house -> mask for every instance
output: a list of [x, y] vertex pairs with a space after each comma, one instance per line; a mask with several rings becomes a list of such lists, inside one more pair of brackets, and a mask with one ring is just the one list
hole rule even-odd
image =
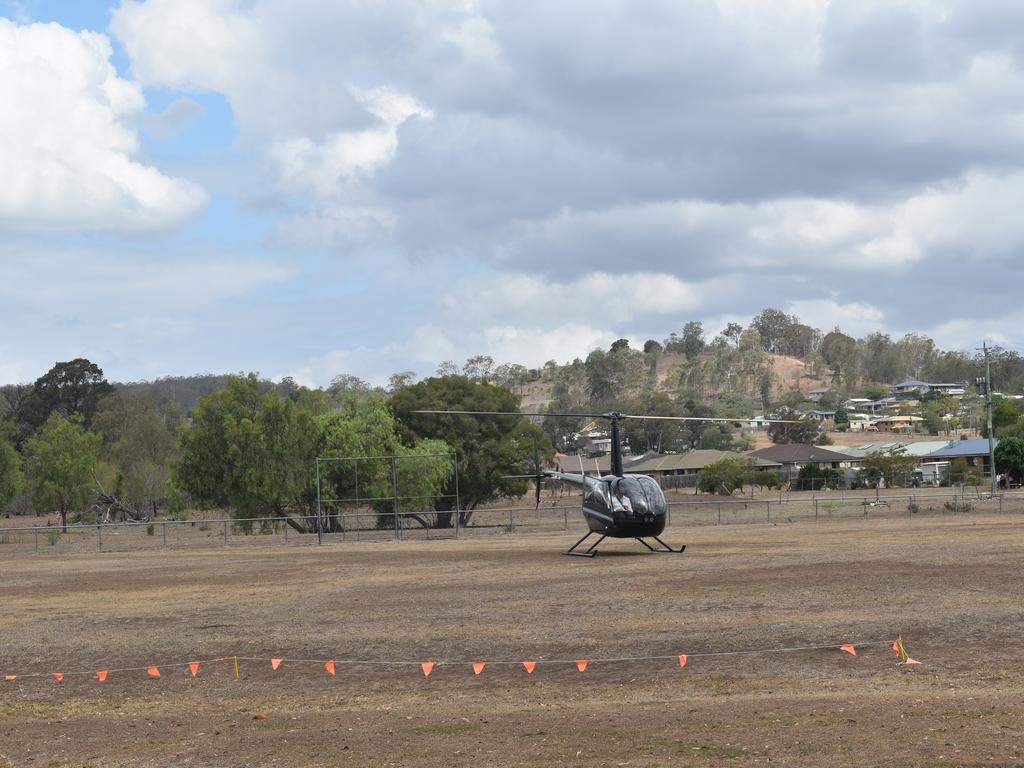
[[891, 386], [891, 391], [894, 396], [909, 394], [915, 392], [919, 394], [926, 394], [930, 391], [931, 385], [926, 382], [918, 380], [907, 380]]
[[826, 424], [830, 424], [834, 423], [836, 411], [832, 410], [827, 411], [821, 410], [812, 410], [806, 414], [807, 418]]
[[778, 471], [783, 467], [777, 462], [764, 459], [751, 459], [748, 455], [732, 451], [701, 449], [678, 454], [647, 454], [624, 465], [624, 472], [634, 474], [643, 474], [652, 476], [664, 487], [693, 487], [700, 472], [708, 465], [726, 458], [735, 458], [745, 461], [750, 461], [754, 470]]
[[823, 396], [832, 389], [828, 387], [817, 387], [819, 388], [811, 389], [807, 394], [807, 399], [815, 403], [820, 402]]
[[963, 384], [951, 383], [932, 383], [916, 380], [909, 380], [893, 385], [891, 389], [893, 395], [905, 395], [914, 392], [924, 395], [930, 392], [936, 392], [953, 396], [965, 394], [965, 389]]
[[[696, 475], [709, 464], [719, 461], [725, 458], [750, 459], [748, 455], [732, 451], [701, 449], [678, 454], [648, 454], [625, 464], [624, 471], [628, 473], [645, 474], [655, 477], [670, 475]], [[782, 464], [770, 460], [754, 458], [752, 462], [755, 469], [780, 469]]]
[[762, 459], [779, 463], [784, 470], [797, 471], [805, 465], [812, 464], [824, 469], [833, 469], [848, 468], [861, 460], [844, 453], [827, 449], [823, 447], [809, 444], [781, 444], [749, 452], [747, 455], [756, 459]]
[[556, 470], [561, 472], [599, 476], [610, 474], [611, 470], [611, 455], [606, 455], [595, 457], [588, 457], [581, 455], [576, 455], [557, 453], [555, 459]]
[[[979, 472], [980, 477], [990, 476], [989, 451], [989, 439], [950, 440], [945, 446], [922, 457], [922, 461], [926, 463], [932, 462], [951, 461], [960, 458], [965, 459], [968, 465]], [[994, 447], [998, 445], [999, 440], [995, 437], [992, 442]]]
[[872, 454], [897, 452], [903, 455], [921, 457], [947, 446], [949, 441], [898, 441], [883, 443], [867, 443], [848, 447], [844, 446], [831, 446], [832, 450], [844, 453], [861, 460]]
[[917, 416], [889, 416], [874, 421], [873, 424], [879, 432], [897, 433], [895, 432], [912, 433], [916, 424], [923, 422], [924, 418]]

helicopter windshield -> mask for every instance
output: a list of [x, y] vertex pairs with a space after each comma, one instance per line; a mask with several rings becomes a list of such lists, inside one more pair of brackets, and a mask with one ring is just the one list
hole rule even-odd
[[615, 491], [621, 490], [623, 494], [629, 501], [634, 516], [641, 516], [647, 514], [661, 515], [665, 513], [665, 505], [664, 496], [658, 484], [650, 477], [638, 475], [636, 476], [626, 476], [617, 481], [615, 485]]

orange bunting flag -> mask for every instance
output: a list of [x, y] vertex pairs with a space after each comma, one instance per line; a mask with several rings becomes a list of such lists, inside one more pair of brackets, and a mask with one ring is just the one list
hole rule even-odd
[[481, 661], [477, 662], [473, 662], [472, 667], [475, 675], [478, 676], [481, 674], [485, 666], [485, 662]]
[[532, 661], [523, 661], [522, 664], [524, 668], [528, 673], [532, 674], [536, 666], [536, 662]]
[[61, 681], [64, 679], [64, 675], [65, 674], [57, 672], [59, 673], [52, 673], [52, 677], [57, 681]]
[[429, 677], [434, 667], [434, 662], [422, 662], [421, 667], [424, 677]]
[[328, 661], [323, 665], [328, 673], [333, 676], [336, 674], [335, 667], [335, 663], [332, 661]]
[[148, 676], [155, 678], [160, 678], [161, 676], [159, 669], [155, 666], [151, 666], [146, 669]]
[[17, 679], [17, 675], [5, 675], [4, 679], [6, 680], [4, 681], [13, 681]]
[[853, 656], [857, 655], [855, 647], [853, 644], [845, 644], [840, 647], [840, 650], [845, 652]]
[[108, 676], [108, 670], [103, 670], [99, 670], [96, 672], [96, 676], [99, 682], [105, 682]]
[[906, 662], [907, 658], [908, 658], [903, 644], [901, 636], [897, 636], [892, 645], [892, 649], [900, 662]]
[[587, 668], [588, 664], [588, 660], [577, 660], [575, 663], [577, 668], [579, 672], [584, 672]]
[[187, 664], [190, 670], [193, 677], [196, 677], [200, 668], [200, 662], [194, 661]]
[[686, 666], [688, 659], [688, 655], [682, 654], [684, 655], [679, 655], [679, 666], [682, 668]]
[[272, 669], [276, 671], [279, 667], [283, 660], [279, 658], [272, 658], [271, 661]]

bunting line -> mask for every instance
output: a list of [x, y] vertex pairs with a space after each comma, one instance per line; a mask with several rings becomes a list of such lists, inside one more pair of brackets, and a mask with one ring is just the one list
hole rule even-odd
[[284, 663], [321, 665], [330, 676], [335, 676], [337, 666], [401, 666], [418, 665], [424, 677], [429, 677], [437, 667], [469, 667], [475, 676], [481, 676], [486, 666], [521, 666], [527, 674], [533, 674], [538, 666], [573, 665], [581, 673], [589, 669], [590, 665], [648, 661], [675, 660], [680, 668], [686, 668], [692, 659], [829, 650], [840, 651], [856, 657], [858, 647], [890, 646], [900, 665], [919, 665], [923, 663], [908, 656], [901, 635], [892, 640], [770, 648], [699, 652], [684, 654], [614, 657], [593, 659], [559, 658], [532, 660], [513, 659], [456, 661], [452, 660], [429, 661], [363, 659], [301, 659], [234, 656], [223, 656], [210, 659], [154, 664], [136, 667], [104, 668], [87, 672], [63, 672], [3, 674], [4, 682], [49, 677], [59, 683], [70, 677], [93, 677], [99, 682], [105, 682], [113, 675], [143, 671], [151, 678], [162, 679], [161, 669], [188, 668], [193, 678], [198, 677], [202, 665], [233, 661], [234, 677], [240, 677], [239, 661], [248, 662], [269, 663], [275, 672]]

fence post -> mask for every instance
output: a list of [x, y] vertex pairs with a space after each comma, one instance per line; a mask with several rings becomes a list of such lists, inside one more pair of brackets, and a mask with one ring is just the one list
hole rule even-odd
[[999, 494], [998, 499], [998, 512], [1002, 514], [1002, 510], [1003, 498], [1002, 494]]
[[103, 545], [102, 534], [102, 523], [97, 523], [98, 543], [98, 551], [102, 552]]
[[717, 507], [717, 525], [721, 525], [721, 517], [722, 507], [721, 502], [718, 502]]
[[283, 524], [284, 528], [284, 543], [287, 544], [288, 542], [288, 530], [289, 526], [286, 520]]
[[910, 495], [908, 506], [908, 517], [912, 516], [914, 507], [914, 496]]
[[228, 521], [224, 519], [223, 526], [223, 537], [224, 545], [227, 546], [228, 544]]
[[509, 523], [508, 528], [509, 532], [514, 532], [514, 509], [510, 507], [508, 511], [509, 513]]
[[817, 521], [819, 516], [819, 512], [818, 501], [816, 497], [814, 500], [815, 516], [815, 520]]
[[[767, 506], [767, 520], [770, 524], [771, 518], [771, 502], [770, 500], [766, 502]], [[781, 496], [781, 490], [780, 492], [780, 498]]]
[[391, 474], [391, 482], [393, 498], [394, 527], [396, 540], [400, 539], [400, 534], [398, 510], [397, 476], [396, 461], [395, 456], [390, 456]]
[[165, 520], [162, 524], [162, 544], [165, 548], [167, 545], [167, 523]]
[[34, 549], [35, 553], [38, 553], [39, 547], [39, 531], [38, 527], [34, 527]]

